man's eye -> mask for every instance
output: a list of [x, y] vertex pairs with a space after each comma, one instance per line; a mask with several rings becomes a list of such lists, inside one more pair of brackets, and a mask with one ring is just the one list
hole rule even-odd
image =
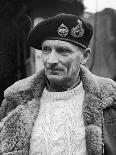
[[42, 50], [43, 53], [47, 53], [51, 52], [51, 48], [49, 47], [43, 47]]
[[60, 48], [56, 50], [58, 51], [57, 52], [62, 55], [66, 56], [72, 52], [64, 48]]

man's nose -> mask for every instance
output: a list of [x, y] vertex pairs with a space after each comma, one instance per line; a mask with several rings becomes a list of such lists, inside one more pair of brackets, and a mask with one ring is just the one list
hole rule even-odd
[[51, 50], [53, 51], [51, 52], [47, 61], [47, 63], [52, 64], [57, 64], [58, 62], [58, 58], [55, 50]]

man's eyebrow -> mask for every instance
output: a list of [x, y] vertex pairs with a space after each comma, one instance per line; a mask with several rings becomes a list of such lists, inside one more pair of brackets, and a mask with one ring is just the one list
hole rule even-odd
[[[68, 47], [63, 44], [64, 45], [54, 45], [55, 49], [65, 49], [70, 52], [75, 52], [73, 51], [75, 50], [70, 47]], [[44, 48], [52, 48], [54, 46], [47, 44], [45, 44], [41, 47]]]
[[41, 45], [44, 47], [49, 47], [51, 45], [45, 44]]

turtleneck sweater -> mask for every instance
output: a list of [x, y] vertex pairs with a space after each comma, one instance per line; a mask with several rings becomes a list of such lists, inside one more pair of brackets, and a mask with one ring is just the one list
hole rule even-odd
[[81, 155], [86, 155], [86, 145], [85, 134], [85, 130], [82, 111], [83, 111], [83, 104], [85, 93], [82, 82], [80, 84], [73, 89], [67, 91], [61, 92], [50, 92], [45, 89], [47, 88], [44, 89], [40, 102], [40, 108], [39, 113], [34, 125], [31, 137], [30, 146], [30, 151], [29, 155]]

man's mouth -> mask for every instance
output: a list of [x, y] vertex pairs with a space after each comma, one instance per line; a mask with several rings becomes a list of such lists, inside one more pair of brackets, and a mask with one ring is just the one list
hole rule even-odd
[[49, 69], [52, 71], [61, 71], [61, 69]]
[[64, 70], [60, 69], [52, 68], [53, 69], [48, 69], [48, 71], [52, 74], [57, 74], [62, 71]]

